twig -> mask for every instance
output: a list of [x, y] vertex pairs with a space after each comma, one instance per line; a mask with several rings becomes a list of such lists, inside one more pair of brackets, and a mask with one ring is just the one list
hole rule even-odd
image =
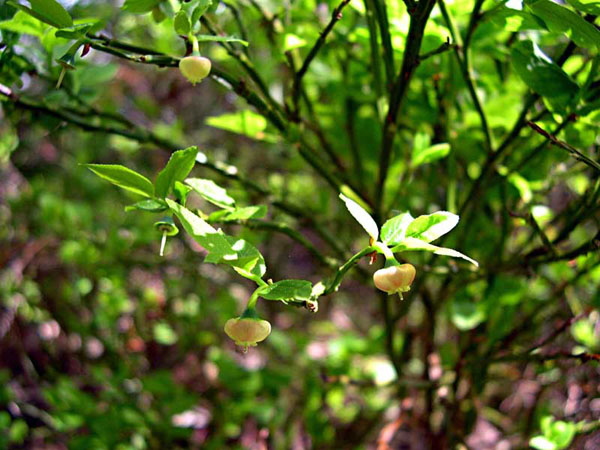
[[597, 162], [591, 159], [575, 148], [565, 142], [561, 141], [551, 134], [546, 131], [538, 125], [531, 121], [527, 121], [527, 125], [539, 134], [543, 136], [556, 146], [565, 150], [571, 154], [574, 158], [584, 163], [600, 172], [600, 164]]
[[393, 85], [390, 96], [389, 106], [383, 127], [383, 138], [379, 161], [379, 170], [376, 191], [376, 217], [379, 221], [383, 216], [383, 207], [385, 186], [393, 148], [393, 144], [397, 129], [397, 120], [411, 81], [419, 62], [419, 52], [426, 24], [435, 4], [435, 0], [421, 0], [418, 4], [417, 9], [411, 14], [410, 23], [401, 70]]
[[324, 44], [327, 37], [335, 25], [342, 17], [342, 11], [350, 2], [350, 0], [342, 0], [342, 2], [333, 10], [331, 20], [322, 32], [306, 57], [300, 69], [296, 73], [294, 77], [292, 92], [292, 99], [295, 111], [298, 112], [298, 101], [300, 96], [302, 79], [308, 70], [311, 63], [321, 48]]
[[443, 53], [451, 49], [455, 49], [457, 47], [456, 44], [452, 44], [448, 38], [447, 41], [440, 45], [438, 48], [431, 51], [423, 54], [418, 57], [421, 62], [435, 55]]

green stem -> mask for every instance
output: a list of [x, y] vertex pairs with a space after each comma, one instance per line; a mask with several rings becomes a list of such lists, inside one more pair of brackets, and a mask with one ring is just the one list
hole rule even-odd
[[338, 290], [344, 276], [360, 259], [376, 250], [374, 246], [370, 246], [363, 249], [351, 257], [348, 261], [338, 268], [332, 280], [329, 284], [323, 293], [323, 295], [329, 294]]

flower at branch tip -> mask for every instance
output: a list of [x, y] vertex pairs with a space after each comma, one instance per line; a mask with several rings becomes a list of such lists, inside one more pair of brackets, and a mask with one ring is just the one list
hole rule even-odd
[[201, 81], [208, 76], [211, 70], [211, 63], [210, 59], [200, 56], [195, 56], [193, 55], [182, 58], [179, 63], [179, 68], [182, 74], [193, 84]]
[[238, 345], [243, 346], [246, 351], [249, 346], [256, 346], [258, 342], [265, 340], [271, 332], [271, 325], [268, 321], [257, 318], [249, 317], [240, 317], [229, 319], [226, 323], [224, 329], [227, 335]]
[[377, 288], [391, 295], [397, 293], [401, 294], [410, 290], [410, 286], [415, 278], [416, 270], [414, 266], [410, 264], [404, 264], [400, 265], [395, 265], [380, 269], [375, 272], [373, 276], [374, 283]]

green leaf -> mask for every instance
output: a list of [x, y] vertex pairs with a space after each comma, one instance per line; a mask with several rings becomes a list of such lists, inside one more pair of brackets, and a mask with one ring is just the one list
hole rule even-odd
[[247, 47], [250, 44], [246, 41], [232, 36], [226, 36], [204, 35], [196, 35], [198, 42], [232, 42], [241, 44]]
[[379, 233], [378, 227], [376, 223], [369, 213], [360, 206], [359, 204], [342, 194], [340, 194], [339, 197], [344, 202], [346, 207], [351, 214], [364, 229], [375, 242], [378, 239]]
[[486, 319], [486, 315], [482, 305], [474, 303], [465, 299], [461, 299], [453, 302], [451, 306], [451, 319], [454, 325], [461, 331], [467, 331], [475, 328]]
[[446, 157], [449, 153], [451, 149], [450, 145], [447, 143], [441, 143], [422, 149], [413, 148], [413, 150], [411, 163], [413, 167], [416, 167], [423, 164], [430, 163], [439, 159]]
[[184, 206], [186, 205], [187, 197], [189, 193], [192, 189], [188, 186], [179, 181], [175, 181], [173, 188], [173, 192], [176, 199], [178, 203], [182, 204]]
[[227, 194], [227, 191], [223, 188], [219, 186], [211, 180], [207, 179], [193, 178], [189, 178], [184, 181], [188, 185], [196, 192], [201, 195], [204, 199], [221, 208], [230, 209], [235, 206], [235, 200]]
[[94, 23], [84, 23], [82, 24], [78, 24], [68, 28], [64, 28], [56, 31], [55, 36], [67, 39], [78, 39], [84, 37], [87, 32], [96, 24]]
[[562, 111], [565, 111], [577, 94], [579, 89], [578, 85], [557, 65], [550, 60], [541, 50], [537, 45], [530, 41], [521, 41], [514, 45], [511, 51], [511, 60], [516, 72], [529, 88], [535, 92], [548, 99], [552, 105]]
[[416, 238], [426, 242], [430, 242], [451, 231], [459, 222], [459, 216], [455, 214], [445, 211], [439, 211], [432, 214], [419, 216], [410, 223], [406, 230], [406, 237]]
[[[191, 18], [192, 26], [204, 15], [204, 14], [212, 4], [212, 0], [199, 0], [197, 5], [192, 14], [192, 20]], [[218, 3], [218, 0], [214, 0], [217, 1]]]
[[546, 436], [549, 437], [556, 445], [556, 449], [565, 449], [569, 447], [576, 433], [576, 428], [575, 424], [568, 422], [558, 420], [553, 422], [550, 429], [550, 434]]
[[162, 171], [158, 174], [155, 185], [156, 196], [160, 198], [167, 197], [171, 192], [176, 181], [183, 181], [194, 167], [196, 157], [198, 150], [196, 146], [193, 146], [188, 148], [174, 152], [171, 156], [167, 164]]
[[289, 280], [282, 280], [260, 289], [259, 296], [268, 300], [293, 301], [302, 302], [310, 299], [312, 294], [312, 282], [305, 280], [298, 280], [293, 279]]
[[21, 34], [26, 34], [39, 37], [43, 36], [47, 27], [42, 21], [23, 11], [18, 11], [11, 19], [0, 22], [0, 29], [10, 31]]
[[125, 211], [130, 212], [130, 211], [139, 210], [151, 212], [160, 212], [164, 211], [168, 208], [165, 203], [154, 199], [147, 199], [125, 207]]
[[191, 29], [191, 24], [190, 19], [187, 14], [185, 10], [181, 9], [174, 17], [174, 28], [176, 33], [180, 35], [188, 35]]
[[171, 210], [178, 217], [188, 234], [209, 252], [205, 260], [206, 262], [216, 264], [220, 263], [233, 266], [241, 275], [251, 278], [262, 277], [266, 270], [264, 259], [258, 250], [247, 241], [226, 235], [215, 229], [209, 224], [186, 208], [167, 198], [166, 201]]
[[479, 267], [479, 263], [471, 258], [455, 250], [436, 246], [415, 238], [409, 237], [399, 244], [391, 249], [395, 253], [406, 251], [427, 251], [439, 255], [465, 259], [477, 267]]
[[122, 9], [129, 12], [137, 14], [141, 14], [149, 12], [156, 6], [160, 3], [161, 0], [126, 0], [122, 8]]
[[407, 228], [414, 219], [409, 212], [405, 212], [390, 219], [384, 223], [381, 229], [381, 239], [386, 245], [390, 246], [398, 244], [404, 240]]
[[529, 445], [535, 449], [540, 450], [557, 450], [557, 446], [552, 442], [545, 437], [543, 436], [536, 436], [529, 440]]
[[30, 8], [15, 1], [7, 1], [7, 4], [13, 6], [45, 23], [46, 23], [56, 28], [64, 28], [71, 27], [73, 24], [72, 18], [62, 5], [55, 0], [30, 0], [31, 8]]
[[144, 176], [128, 168], [121, 165], [87, 164], [84, 165], [97, 175], [117, 186], [143, 196], [148, 197], [153, 197], [154, 193], [154, 188], [151, 182]]
[[274, 136], [265, 133], [267, 126], [267, 120], [262, 116], [251, 111], [246, 110], [233, 113], [229, 113], [218, 116], [209, 117], [206, 120], [207, 125], [217, 128], [240, 134], [257, 140], [261, 140], [269, 142], [277, 142], [278, 138]]
[[256, 219], [265, 218], [267, 211], [267, 205], [257, 205], [246, 207], [238, 208], [232, 211], [230, 210], [221, 210], [211, 213], [208, 218], [209, 222], [217, 222], [240, 221], [251, 219]]
[[154, 339], [160, 344], [165, 345], [171, 345], [177, 342], [178, 338], [175, 332], [168, 323], [164, 322], [159, 322], [154, 325], [153, 330]]
[[576, 44], [581, 47], [591, 49], [600, 49], [600, 32], [594, 26], [572, 11], [554, 2], [546, 0], [536, 0], [538, 1], [528, 2], [527, 6], [531, 12], [542, 20], [550, 31], [566, 34]]
[[306, 46], [308, 42], [304, 39], [296, 35], [291, 33], [287, 33], [284, 37], [284, 43], [282, 48], [283, 52], [286, 52], [296, 48], [300, 48]]
[[584, 12], [594, 15], [600, 15], [600, 1], [596, 0], [567, 0], [568, 3], [578, 10]]

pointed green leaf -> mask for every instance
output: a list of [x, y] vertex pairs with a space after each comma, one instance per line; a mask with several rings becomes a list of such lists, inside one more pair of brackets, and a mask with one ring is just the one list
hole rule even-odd
[[156, 180], [155, 187], [156, 196], [159, 198], [167, 197], [171, 192], [176, 181], [183, 181], [188, 175], [194, 166], [196, 157], [198, 150], [196, 146], [194, 146], [174, 152], [171, 156], [167, 164], [158, 175]]
[[530, 41], [521, 41], [514, 45], [511, 51], [511, 60], [516, 72], [529, 88], [535, 92], [548, 99], [552, 105], [562, 111], [565, 111], [568, 106], [576, 96], [579, 90], [578, 85], [557, 65], [546, 55], [542, 51], [537, 45]]
[[594, 50], [600, 49], [600, 31], [593, 25], [585, 20], [580, 16], [569, 9], [549, 0], [537, 0], [527, 4], [528, 9], [536, 16], [542, 20], [550, 31], [566, 34], [578, 46]]
[[204, 262], [217, 264], [220, 263], [232, 266], [241, 274], [249, 278], [262, 277], [266, 271], [266, 267], [263, 257], [257, 249], [245, 240], [225, 235], [221, 231], [214, 228], [209, 224], [198, 216], [186, 208], [169, 199], [165, 199], [170, 208], [176, 215], [181, 222], [188, 234], [209, 252]]
[[408, 237], [400, 244], [391, 249], [395, 253], [406, 251], [427, 251], [439, 255], [465, 259], [477, 267], [480, 265], [473, 259], [455, 250], [436, 246], [415, 238]]
[[413, 167], [416, 167], [423, 164], [430, 163], [439, 159], [443, 158], [448, 155], [451, 149], [449, 143], [440, 143], [435, 145], [427, 147], [423, 149], [413, 149], [413, 151], [411, 163]]
[[579, 11], [585, 12], [594, 15], [600, 15], [600, 1], [596, 0], [567, 0], [567, 2], [573, 6], [573, 7]]
[[419, 216], [410, 223], [406, 230], [406, 237], [416, 238], [426, 242], [430, 242], [449, 232], [451, 230], [456, 226], [459, 220], [459, 216], [455, 214], [445, 211], [439, 211], [432, 214]]
[[414, 219], [408, 211], [407, 213], [400, 214], [386, 221], [382, 227], [381, 232], [381, 239], [386, 245], [391, 246], [398, 244], [404, 240], [407, 228]]
[[16, 1], [9, 0], [6, 3], [17, 8], [41, 21], [50, 25], [56, 28], [67, 28], [72, 26], [73, 24], [72, 18], [62, 5], [55, 0], [30, 0], [31, 8], [21, 4]]
[[258, 140], [263, 140], [269, 142], [277, 142], [278, 138], [265, 132], [267, 128], [267, 120], [262, 116], [252, 111], [246, 110], [233, 113], [228, 113], [217, 116], [210, 117], [206, 119], [206, 125], [236, 133]]
[[282, 280], [260, 289], [260, 297], [268, 300], [295, 301], [302, 302], [310, 299], [312, 294], [312, 282], [305, 280], [297, 280], [294, 279], [290, 280]]
[[153, 197], [154, 193], [154, 188], [151, 182], [144, 176], [128, 168], [121, 165], [87, 164], [85, 164], [86, 167], [102, 178], [122, 188], [146, 197]]
[[160, 0], [125, 0], [124, 5], [123, 3], [122, 9], [135, 14], [141, 14], [149, 12], [156, 6], [160, 3]]
[[191, 28], [191, 24], [190, 19], [187, 14], [185, 10], [181, 9], [174, 17], [174, 29], [177, 34], [182, 35], [186, 35], [190, 32]]
[[189, 178], [184, 181], [188, 185], [196, 192], [209, 202], [223, 209], [232, 209], [235, 205], [235, 200], [227, 194], [227, 191], [223, 188], [219, 186], [211, 180], [207, 179], [193, 178]]
[[264, 205], [257, 205], [246, 207], [238, 208], [232, 211], [228, 210], [221, 210], [213, 212], [209, 216], [209, 222], [223, 222], [265, 218], [267, 211], [267, 207]]
[[247, 47], [250, 44], [246, 41], [232, 36], [227, 36], [205, 35], [197, 35], [198, 42], [231, 42], [238, 43]]
[[191, 18], [192, 26], [197, 22], [213, 3], [211, 0], [198, 0], [197, 5], [192, 14], [192, 20]]
[[357, 221], [365, 230], [373, 240], [377, 240], [379, 235], [379, 231], [376, 223], [369, 213], [362, 208], [359, 204], [342, 194], [339, 195], [341, 200], [345, 202], [346, 207], [351, 214]]
[[166, 210], [167, 208], [166, 204], [155, 199], [147, 199], [125, 207], [125, 211], [129, 212], [135, 210], [139, 210], [151, 212], [161, 212]]

